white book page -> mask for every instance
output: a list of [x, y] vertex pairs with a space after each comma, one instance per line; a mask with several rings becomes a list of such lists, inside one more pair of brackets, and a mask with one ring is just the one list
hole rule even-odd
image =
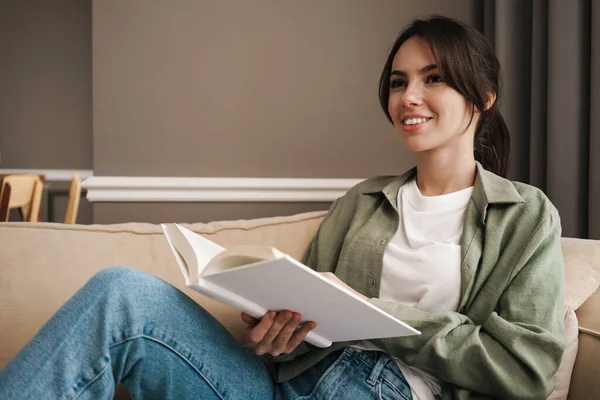
[[189, 286], [192, 282], [192, 275], [197, 274], [197, 265], [196, 256], [192, 248], [173, 224], [161, 224], [165, 237], [179, 267], [187, 285]]
[[250, 264], [262, 261], [272, 260], [285, 255], [275, 248], [255, 245], [240, 245], [224, 250], [210, 260], [208, 264], [203, 270], [201, 275], [205, 276]]
[[190, 282], [196, 282], [204, 269], [212, 258], [224, 250], [224, 248], [194, 232], [177, 224], [161, 224], [161, 226], [173, 253], [179, 265], [186, 280], [186, 285]]
[[178, 224], [174, 224], [177, 228], [184, 236], [190, 243], [194, 249], [197, 255], [200, 266], [204, 266], [214, 257], [225, 249], [221, 246], [190, 230]]

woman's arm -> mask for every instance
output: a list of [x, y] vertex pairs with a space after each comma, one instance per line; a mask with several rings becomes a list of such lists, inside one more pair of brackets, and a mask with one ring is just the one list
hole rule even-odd
[[372, 342], [408, 364], [432, 373], [442, 380], [463, 388], [505, 399], [545, 399], [552, 390], [554, 375], [559, 365], [565, 344], [563, 318], [564, 268], [560, 242], [560, 224], [558, 213], [550, 213], [537, 228], [528, 243], [516, 267], [518, 272], [502, 294], [496, 309], [482, 325], [477, 325], [465, 315], [455, 312], [433, 313], [373, 298], [369, 301], [421, 331], [421, 335], [402, 338], [379, 339]]

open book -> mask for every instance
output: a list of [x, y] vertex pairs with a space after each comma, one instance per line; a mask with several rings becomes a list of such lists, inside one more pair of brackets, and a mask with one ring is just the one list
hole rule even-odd
[[348, 289], [335, 284], [302, 263], [274, 248], [262, 246], [243, 245], [225, 249], [209, 240], [177, 224], [161, 224], [165, 236], [184, 277], [187, 286], [205, 295], [259, 319], [269, 310], [279, 311], [287, 309], [300, 313], [304, 321], [315, 321], [317, 325], [306, 337], [306, 341], [318, 347], [328, 347], [334, 342], [414, 335], [420, 332], [366, 301]]

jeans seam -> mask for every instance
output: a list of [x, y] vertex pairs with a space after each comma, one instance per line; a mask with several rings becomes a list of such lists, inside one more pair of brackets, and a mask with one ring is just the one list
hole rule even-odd
[[[403, 391], [400, 390], [397, 386], [392, 383], [389, 379], [385, 378], [385, 376], [381, 375], [381, 379], [389, 384], [397, 393], [405, 399], [408, 400], [410, 399], [408, 397], [404, 395]], [[410, 391], [410, 388], [407, 383], [407, 387], [409, 388]]]
[[375, 363], [375, 364], [372, 368], [371, 374], [367, 380], [368, 384], [374, 385], [377, 383], [378, 379], [382, 374], [383, 370], [387, 364], [390, 360], [389, 358], [384, 360], [381, 356]]
[[110, 366], [109, 362], [102, 370], [85, 385], [82, 387], [72, 399], [72, 400], [76, 400], [87, 388], [89, 386], [99, 379], [98, 378], [102, 376], [107, 370]]
[[[407, 400], [409, 400], [413, 397], [406, 397], [401, 390], [388, 379], [385, 376], [384, 370], [382, 370], [378, 377], [383, 381], [384, 380], [401, 396]], [[367, 367], [370, 368], [374, 368], [374, 365], [371, 365], [361, 357], [357, 354], [352, 352], [347, 352], [348, 355], [352, 357], [356, 360], [359, 361]], [[411, 390], [409, 385], [401, 371], [400, 372], [402, 375], [402, 379], [408, 388]], [[394, 359], [390, 359], [389, 362], [395, 363]], [[377, 363], [375, 361], [375, 366]]]
[[121, 340], [109, 346], [109, 350], [110, 349], [117, 346], [129, 341], [140, 338], [150, 340], [160, 344], [164, 346], [180, 357], [183, 360], [194, 370], [199, 374], [211, 388], [215, 393], [221, 400], [225, 400], [225, 399], [208, 379], [195, 365], [176, 349], [172, 346], [166, 343], [161, 340], [151, 336], [144, 334], [139, 334]]

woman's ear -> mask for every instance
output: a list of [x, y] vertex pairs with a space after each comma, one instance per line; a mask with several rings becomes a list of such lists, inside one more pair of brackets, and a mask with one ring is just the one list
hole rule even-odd
[[488, 94], [488, 100], [486, 103], [485, 107], [485, 111], [491, 109], [494, 104], [497, 97], [496, 93], [493, 92]]

